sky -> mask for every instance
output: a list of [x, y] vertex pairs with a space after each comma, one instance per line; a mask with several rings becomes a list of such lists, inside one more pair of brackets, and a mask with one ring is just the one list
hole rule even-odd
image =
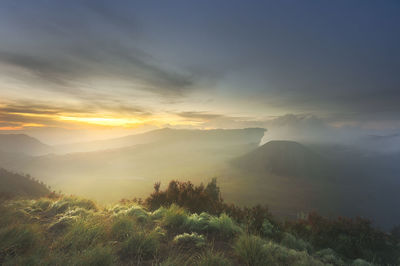
[[292, 134], [317, 137], [318, 133], [323, 136], [346, 138], [360, 133], [382, 135], [400, 133], [400, 1], [376, 1], [361, 0], [347, 1], [238, 1], [234, 0], [206, 1], [177, 0], [167, 1], [49, 1], [20, 1], [5, 0], [0, 2], [0, 133], [28, 133], [48, 143], [59, 143], [119, 136], [163, 127], [208, 129], [223, 128], [263, 127], [276, 134]]

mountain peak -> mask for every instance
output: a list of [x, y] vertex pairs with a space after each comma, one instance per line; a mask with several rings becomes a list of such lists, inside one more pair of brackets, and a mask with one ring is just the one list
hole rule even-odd
[[233, 164], [241, 168], [249, 171], [266, 172], [270, 172], [278, 175], [289, 176], [313, 176], [317, 172], [319, 172], [323, 164], [323, 160], [319, 154], [314, 152], [303, 145], [294, 141], [278, 140], [268, 142], [251, 152], [233, 160]]

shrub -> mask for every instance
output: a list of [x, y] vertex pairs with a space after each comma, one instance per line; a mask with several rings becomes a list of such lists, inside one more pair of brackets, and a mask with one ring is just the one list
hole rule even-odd
[[224, 238], [230, 238], [234, 236], [238, 233], [242, 231], [240, 227], [235, 224], [235, 223], [230, 217], [223, 213], [218, 217], [212, 217], [210, 218], [209, 225], [210, 231], [215, 232], [219, 235]]
[[300, 251], [306, 251], [311, 252], [312, 250], [312, 246], [307, 242], [301, 239], [296, 238], [296, 237], [289, 233], [285, 232], [284, 234], [283, 232], [283, 237], [280, 243], [284, 246], [288, 248], [293, 249]]
[[173, 241], [175, 244], [182, 245], [186, 247], [195, 247], [199, 248], [205, 246], [206, 244], [205, 237], [196, 233], [190, 233], [192, 234], [185, 233], [183, 234], [181, 234], [174, 237]]
[[351, 265], [354, 266], [372, 266], [374, 265], [362, 259], [355, 259], [352, 263]]
[[160, 183], [156, 183], [154, 187], [155, 191], [145, 200], [145, 204], [149, 209], [154, 210], [164, 206], [168, 207], [173, 204], [176, 204], [183, 207], [193, 213], [207, 212], [211, 214], [219, 214], [221, 209], [222, 201], [219, 188], [216, 183], [216, 179], [213, 179], [205, 188], [203, 184], [195, 187], [190, 181], [186, 182], [181, 182], [173, 180], [169, 184], [167, 189], [163, 191], [160, 191]]
[[189, 216], [188, 217], [186, 221], [185, 227], [186, 227], [188, 231], [200, 233], [206, 232], [209, 230], [209, 226], [210, 220], [212, 216], [209, 214], [204, 212], [199, 215], [197, 214], [193, 214]]
[[266, 265], [267, 259], [267, 255], [265, 251], [264, 245], [265, 243], [260, 237], [252, 235], [242, 234], [237, 240], [234, 245], [234, 250], [236, 254], [246, 265], [251, 266], [255, 266], [255, 265], [259, 266]]
[[341, 258], [339, 257], [335, 251], [329, 248], [328, 249], [324, 249], [319, 251], [314, 254], [314, 258], [315, 257], [324, 263], [334, 265], [340, 265], [338, 266], [345, 265], [345, 264]]
[[316, 259], [310, 256], [307, 252], [303, 251], [297, 251], [293, 249], [287, 248], [271, 241], [270, 241], [264, 245], [264, 251], [266, 255], [266, 259], [265, 263], [268, 265], [280, 265], [284, 266], [288, 265], [299, 266], [307, 265], [310, 266], [323, 266], [324, 264]]
[[260, 231], [260, 235], [264, 237], [272, 239], [277, 240], [280, 238], [280, 232], [277, 226], [270, 222], [270, 220], [266, 219], [265, 219], [262, 224]]
[[287, 222], [286, 229], [294, 234], [310, 242], [315, 248], [320, 249], [331, 248], [345, 257], [351, 259], [355, 259], [360, 258], [369, 261], [373, 261], [379, 264], [397, 264], [398, 251], [396, 244], [389, 235], [372, 227], [370, 220], [360, 218], [352, 219], [339, 217], [338, 219], [332, 220], [323, 217], [315, 213], [310, 213], [306, 219], [302, 219], [294, 222]]

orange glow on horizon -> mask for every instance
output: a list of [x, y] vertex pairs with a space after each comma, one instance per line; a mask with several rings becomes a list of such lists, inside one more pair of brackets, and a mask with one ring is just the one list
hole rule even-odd
[[[10, 126], [0, 127], [0, 130], [21, 130], [28, 127], [44, 127], [51, 126], [55, 122], [62, 122], [66, 123], [64, 128], [68, 128], [71, 124], [76, 125], [87, 125], [103, 127], [136, 128], [145, 125], [150, 125], [158, 127], [173, 126], [196, 126], [201, 125], [202, 121], [194, 121], [185, 119], [178, 116], [164, 113], [147, 117], [122, 117], [113, 115], [89, 114], [82, 114], [60, 113], [56, 114], [36, 113], [10, 112], [8, 114], [17, 115], [23, 117], [31, 117], [33, 122], [22, 122], [18, 123], [14, 126]], [[34, 118], [39, 118], [41, 122], [35, 123]]]

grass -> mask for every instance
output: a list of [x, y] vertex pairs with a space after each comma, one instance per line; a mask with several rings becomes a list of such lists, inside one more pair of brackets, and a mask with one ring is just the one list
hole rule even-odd
[[61, 236], [56, 243], [56, 247], [61, 250], [65, 252], [74, 252], [87, 249], [92, 247], [98, 244], [103, 243], [107, 240], [107, 229], [105, 225], [96, 221], [91, 221], [79, 220], [73, 224], [64, 235]]
[[221, 252], [215, 252], [211, 250], [207, 250], [195, 258], [194, 265], [199, 266], [228, 266], [232, 265], [231, 261], [225, 257], [225, 255]]
[[129, 202], [108, 207], [101, 207], [89, 200], [65, 196], [52, 199], [44, 198], [33, 200], [17, 200], [4, 202], [0, 207], [0, 265], [162, 265], [166, 266], [179, 265], [215, 266], [224, 265], [246, 265], [250, 266], [277, 265], [350, 265], [361, 266], [374, 265], [365, 260], [350, 258], [331, 248], [317, 248], [302, 236], [302, 232], [308, 232], [308, 226], [290, 227], [290, 231], [260, 216], [260, 230], [256, 233], [249, 230], [247, 224], [238, 222], [226, 214], [212, 215], [206, 212], [191, 213], [175, 204], [150, 211], [137, 203]]
[[118, 253], [119, 253], [121, 260], [131, 260], [133, 259], [139, 262], [153, 258], [157, 254], [160, 244], [159, 239], [160, 235], [155, 232], [151, 232], [135, 231], [132, 235], [128, 236], [128, 237], [122, 244]]
[[39, 227], [35, 225], [20, 225], [12, 225], [5, 227], [0, 230], [0, 240], [1, 238], [0, 246], [1, 254], [2, 256], [15, 255], [22, 255], [39, 244], [42, 234]]
[[268, 259], [268, 255], [264, 246], [265, 242], [260, 237], [252, 235], [242, 234], [237, 240], [234, 245], [235, 254], [239, 257], [244, 264], [250, 266], [257, 266], [268, 265], [267, 263]]
[[186, 210], [174, 204], [164, 211], [162, 218], [162, 225], [166, 227], [166, 228], [178, 230], [184, 230], [184, 226], [187, 224], [188, 218], [188, 214]]
[[187, 234], [189, 233], [184, 233], [174, 237], [173, 241], [175, 244], [187, 247], [195, 247], [200, 248], [205, 246], [206, 244], [206, 240], [204, 236], [196, 233]]

